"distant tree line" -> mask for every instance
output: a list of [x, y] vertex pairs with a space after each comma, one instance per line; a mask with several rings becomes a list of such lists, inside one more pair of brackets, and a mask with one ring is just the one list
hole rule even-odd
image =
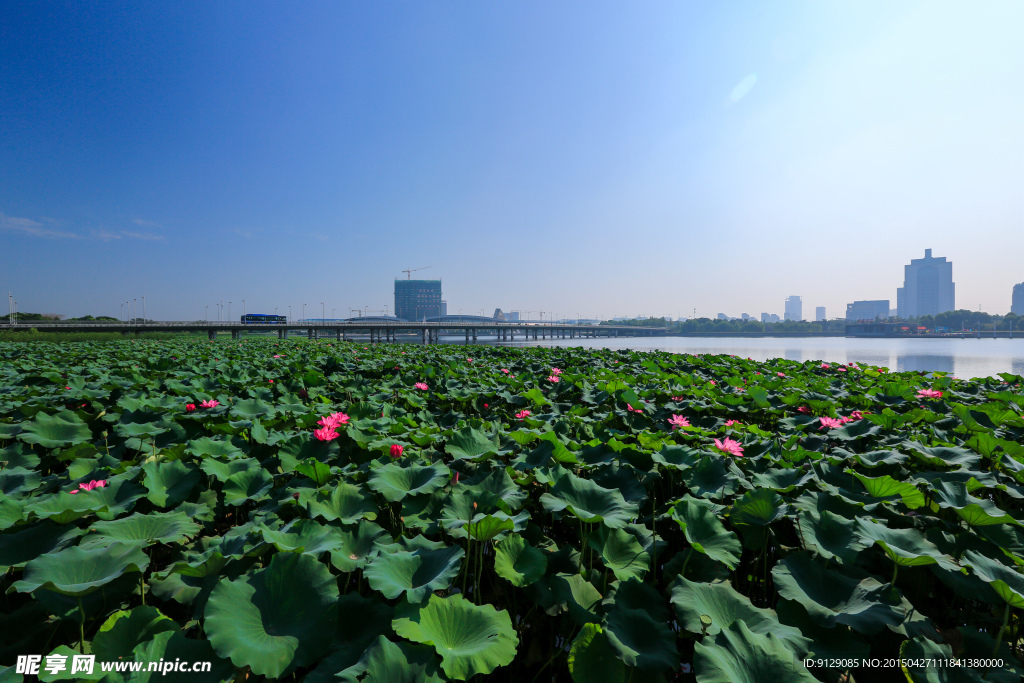
[[997, 330], [1024, 330], [1024, 317], [1018, 315], [1011, 312], [1005, 315], [994, 315], [979, 311], [973, 311], [965, 309], [959, 309], [938, 314], [934, 316], [920, 316], [909, 321], [928, 328], [943, 327], [953, 331], [964, 329], [973, 330], [992, 330], [994, 323]]
[[[76, 318], [71, 318], [65, 319], [61, 317], [56, 317], [52, 314], [48, 314], [25, 312], [20, 311], [16, 313], [16, 318], [19, 323], [26, 322], [66, 323], [81, 322], [118, 322], [118, 318], [107, 316], [95, 316], [88, 315]], [[137, 322], [144, 322], [140, 317]], [[5, 320], [8, 316], [3, 316]]]
[[[725, 320], [716, 318], [699, 318], [682, 321], [672, 321], [662, 318], [652, 318], [615, 321], [603, 321], [601, 325], [616, 325], [646, 327], [666, 327], [670, 333], [751, 333], [774, 332], [814, 334], [819, 333], [844, 333], [847, 322], [844, 318], [814, 322], [806, 321], [783, 321], [771, 323], [763, 323], [754, 319]], [[1004, 315], [994, 315], [978, 311], [961, 309], [932, 316], [922, 316], [904, 321], [899, 318], [889, 318], [882, 322], [906, 322], [926, 327], [929, 331], [939, 327], [954, 331], [963, 329], [972, 330], [992, 330], [994, 323], [997, 330], [1024, 330], [1024, 317], [1011, 313]]]

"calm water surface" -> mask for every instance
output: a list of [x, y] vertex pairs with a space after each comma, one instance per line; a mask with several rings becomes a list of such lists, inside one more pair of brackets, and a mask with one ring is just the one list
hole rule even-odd
[[[521, 341], [500, 343], [509, 346], [570, 346], [588, 348], [654, 350], [684, 354], [730, 354], [761, 361], [773, 358], [784, 358], [797, 361], [819, 360], [840, 363], [866, 363], [900, 371], [939, 371], [951, 373], [960, 378], [989, 377], [1005, 371], [1024, 376], [1024, 339], [958, 339], [873, 339], [837, 337], [765, 338], [654, 337], [650, 338], [611, 338], [572, 340]], [[495, 340], [481, 339], [478, 343], [497, 344]]]

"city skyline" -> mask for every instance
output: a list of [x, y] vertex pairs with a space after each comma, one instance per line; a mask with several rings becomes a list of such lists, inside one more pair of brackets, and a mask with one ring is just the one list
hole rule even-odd
[[1, 6], [5, 148], [0, 173], [0, 288], [16, 293], [21, 311], [117, 316], [122, 301], [147, 297], [149, 318], [194, 319], [221, 300], [264, 312], [295, 306], [384, 310], [393, 300], [391, 283], [411, 264], [445, 280], [449, 310], [542, 310], [594, 316], [650, 314], [677, 317], [777, 313], [785, 296], [802, 291], [805, 305], [837, 313], [856, 300], [895, 300], [904, 264], [926, 247], [955, 258], [958, 306], [1008, 313], [1012, 286], [1024, 279], [1023, 199], [1016, 180], [1024, 133], [1014, 118], [1024, 94], [1006, 86], [1024, 77], [1024, 46], [1017, 35], [1024, 6], [1004, 3], [970, 7], [945, 2], [752, 4], [741, 8], [654, 3], [641, 7], [568, 2], [550, 6], [383, 6], [310, 3], [294, 9], [257, 1], [240, 10], [214, 4], [91, 6], [72, 12], [28, 2]]

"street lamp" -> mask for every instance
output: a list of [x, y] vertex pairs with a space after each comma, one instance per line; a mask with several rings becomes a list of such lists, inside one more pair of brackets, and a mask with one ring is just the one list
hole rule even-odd
[[243, 318], [245, 317], [246, 313], [246, 300], [244, 299], [242, 300], [243, 304]]
[[205, 322], [209, 323], [208, 314], [208, 306], [207, 304], [204, 308], [204, 316]]
[[124, 305], [125, 304], [121, 303], [120, 308], [119, 321], [123, 322], [124, 320], [123, 316], [124, 314]]
[[306, 318], [305, 315], [305, 308], [306, 304], [304, 302], [303, 307], [303, 311], [302, 318], [304, 322]]
[[292, 307], [290, 304], [288, 307], [289, 311], [289, 315], [288, 318], [289, 322], [291, 322], [292, 316], [291, 311]]
[[230, 300], [228, 303], [228, 309], [227, 321], [231, 323], [231, 319], [230, 308], [232, 303]]
[[322, 321], [320, 322], [324, 322], [325, 320], [325, 307], [324, 302], [321, 302], [322, 306]]

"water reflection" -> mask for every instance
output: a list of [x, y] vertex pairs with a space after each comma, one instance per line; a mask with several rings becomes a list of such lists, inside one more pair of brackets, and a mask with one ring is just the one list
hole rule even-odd
[[954, 357], [946, 355], [922, 354], [901, 354], [897, 356], [897, 371], [904, 371], [929, 372], [939, 372], [954, 373]]
[[783, 352], [783, 357], [788, 360], [803, 362], [804, 358], [803, 355], [805, 350], [788, 348]]

